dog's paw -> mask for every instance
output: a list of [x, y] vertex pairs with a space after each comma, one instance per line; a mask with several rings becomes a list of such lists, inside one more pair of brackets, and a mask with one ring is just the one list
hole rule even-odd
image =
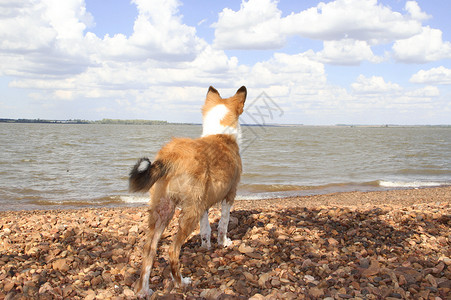
[[146, 298], [152, 296], [153, 292], [154, 293], [152, 289], [148, 288], [142, 288], [141, 290], [137, 291], [135, 291], [136, 296], [139, 298]]
[[210, 250], [211, 248], [211, 244], [210, 242], [206, 242], [202, 241], [201, 248], [203, 249]]
[[191, 278], [187, 277], [181, 277], [180, 283], [177, 282], [174, 278], [172, 274], [171, 275], [172, 279], [176, 288], [183, 288], [191, 284], [192, 282]]
[[233, 243], [231, 239], [229, 238], [225, 238], [224, 241], [220, 242], [222, 241], [219, 241], [219, 246], [226, 247], [228, 247], [232, 245]]
[[186, 286], [191, 284], [192, 282], [191, 278], [187, 277], [183, 277], [182, 276], [181, 281], [182, 286]]

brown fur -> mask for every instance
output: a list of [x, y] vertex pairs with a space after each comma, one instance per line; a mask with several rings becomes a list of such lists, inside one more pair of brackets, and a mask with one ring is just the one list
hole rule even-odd
[[[231, 205], [234, 200], [242, 169], [239, 147], [234, 136], [225, 134], [215, 134], [196, 139], [176, 138], [161, 148], [157, 155], [153, 164], [149, 164], [148, 169], [139, 171], [139, 164], [143, 159], [139, 161], [132, 171], [130, 178], [130, 185], [141, 176], [148, 176], [150, 181], [155, 182], [150, 190], [151, 198], [149, 205], [149, 230], [143, 253], [143, 263], [140, 278], [134, 288], [140, 296], [146, 295], [150, 271], [156, 255], [157, 246], [163, 232], [174, 214], [176, 206], [181, 208], [179, 219], [179, 229], [169, 249], [169, 257], [172, 275], [176, 286], [180, 286], [182, 282], [179, 259], [181, 247], [187, 237], [192, 233], [199, 223], [202, 214], [215, 204], [224, 200]], [[204, 113], [219, 103], [226, 104], [233, 115], [234, 122], [238, 122], [238, 117], [243, 108], [246, 90], [243, 86], [234, 97], [222, 100], [214, 88], [210, 87], [203, 109]], [[140, 186], [146, 186], [140, 182]]]

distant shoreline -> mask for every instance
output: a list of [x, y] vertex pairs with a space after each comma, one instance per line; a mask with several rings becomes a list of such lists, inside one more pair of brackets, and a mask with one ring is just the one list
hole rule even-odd
[[105, 124], [128, 125], [166, 125], [171, 124], [166, 121], [156, 120], [132, 120], [110, 119], [105, 119], [93, 121], [87, 120], [76, 119], [62, 120], [35, 119], [12, 119], [0, 118], [0, 123], [26, 123], [30, 124], [34, 123], [41, 124]]
[[[20, 119], [0, 118], [0, 123], [39, 124], [84, 124], [129, 125], [202, 125], [199, 123], [180, 123], [157, 120], [129, 119], [131, 120], [115, 119], [89, 120], [74, 119], [64, 120], [36, 119]], [[400, 128], [423, 127], [446, 128], [451, 128], [451, 124], [421, 125], [407, 125], [385, 124], [375, 124], [371, 125], [357, 124], [346, 124], [324, 125], [291, 124], [280, 124], [276, 123], [258, 124], [249, 124], [245, 123], [240, 126], [251, 126], [274, 127], [338, 127], [361, 128]]]

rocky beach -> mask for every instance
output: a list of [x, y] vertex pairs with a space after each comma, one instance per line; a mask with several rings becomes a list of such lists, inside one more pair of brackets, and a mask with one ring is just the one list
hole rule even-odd
[[[228, 234], [234, 244], [224, 250], [216, 246], [216, 228], [221, 212], [216, 206], [210, 212], [212, 227], [212, 250], [201, 249], [198, 231], [193, 233], [181, 249], [182, 275], [191, 277], [193, 284], [183, 289], [174, 289], [170, 277], [167, 249], [177, 228], [176, 217], [170, 224], [161, 241], [157, 258], [150, 277], [150, 286], [155, 292], [151, 299], [449, 299], [451, 292], [451, 187], [384, 191], [380, 192], [350, 192], [294, 198], [246, 201], [236, 201], [231, 214]], [[142, 206], [127, 208], [89, 208], [73, 210], [0, 211], [0, 299], [136, 299], [133, 289], [142, 263], [141, 253], [146, 233], [147, 207]]]

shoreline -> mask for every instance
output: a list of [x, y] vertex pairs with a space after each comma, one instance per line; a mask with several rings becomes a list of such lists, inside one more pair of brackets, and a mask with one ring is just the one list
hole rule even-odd
[[451, 186], [440, 186], [438, 187], [403, 188], [375, 191], [350, 191], [290, 197], [252, 200], [241, 200], [235, 201], [234, 207], [244, 208], [250, 208], [253, 204], [263, 210], [266, 206], [269, 208], [278, 208], [312, 207], [324, 205], [347, 206], [356, 206], [360, 207], [371, 206], [393, 206], [400, 207], [423, 203], [428, 203], [446, 200], [451, 203]]
[[[359, 193], [363, 194], [370, 193], [394, 193], [403, 197], [413, 195], [414, 198], [408, 200], [408, 202], [417, 201], [415, 197], [422, 193], [420, 192], [410, 193], [406, 191], [414, 190], [412, 191], [451, 189], [451, 185], [439, 185], [437, 186], [405, 187], [383, 188], [379, 189], [371, 188], [366, 189], [362, 188], [352, 189], [311, 189], [299, 190], [297, 195], [287, 191], [287, 194], [268, 196], [266, 192], [262, 192], [248, 193], [244, 196], [237, 195], [234, 205], [234, 207], [241, 207], [242, 204], [247, 207], [253, 203], [258, 207], [264, 208], [263, 204], [271, 206], [272, 203], [278, 203], [282, 202], [286, 205], [296, 206], [297, 205], [312, 205], [320, 203], [327, 204], [336, 202], [327, 200], [333, 195], [342, 195], [337, 197], [342, 201], [347, 197], [343, 195], [352, 195], [349, 197], [355, 197], [354, 194]], [[5, 212], [36, 211], [72, 210], [83, 209], [103, 209], [136, 208], [146, 206], [149, 198], [148, 194], [143, 194], [135, 197], [144, 199], [143, 201], [119, 202], [111, 199], [113, 198], [108, 196], [109, 201], [92, 203], [88, 200], [84, 200], [80, 202], [74, 201], [52, 203], [51, 201], [38, 201], [46, 204], [21, 204], [17, 207], [4, 209], [0, 208], [0, 213]], [[376, 204], [381, 204], [385, 201], [392, 201], [383, 195], [381, 200]], [[441, 195], [443, 197], [450, 197], [449, 193], [448, 195]], [[249, 199], [249, 195], [255, 195]], [[440, 194], [435, 196], [440, 198]], [[8, 206], [13, 207], [10, 203]], [[257, 196], [261, 194], [261, 197]]]
[[[201, 250], [198, 228], [181, 249], [182, 275], [191, 277], [194, 283], [183, 290], [171, 289], [167, 249], [177, 228], [176, 217], [169, 225], [163, 236], [151, 277], [150, 287], [155, 291], [154, 298], [169, 294], [176, 299], [210, 299], [229, 296], [238, 299], [256, 299], [349, 298], [376, 299], [388, 297], [397, 298], [427, 298], [444, 299], [451, 291], [451, 187], [442, 187], [364, 192], [347, 192], [277, 199], [245, 200], [235, 201], [229, 225], [229, 236], [234, 243], [230, 248], [219, 249], [216, 244], [216, 228], [220, 214], [218, 207], [213, 207], [209, 215], [212, 226], [212, 250]], [[135, 299], [133, 288], [141, 266], [141, 252], [146, 229], [147, 205], [133, 207], [91, 208], [21, 211], [0, 211], [0, 299], [17, 296], [50, 298], [93, 299], [98, 298]]]

